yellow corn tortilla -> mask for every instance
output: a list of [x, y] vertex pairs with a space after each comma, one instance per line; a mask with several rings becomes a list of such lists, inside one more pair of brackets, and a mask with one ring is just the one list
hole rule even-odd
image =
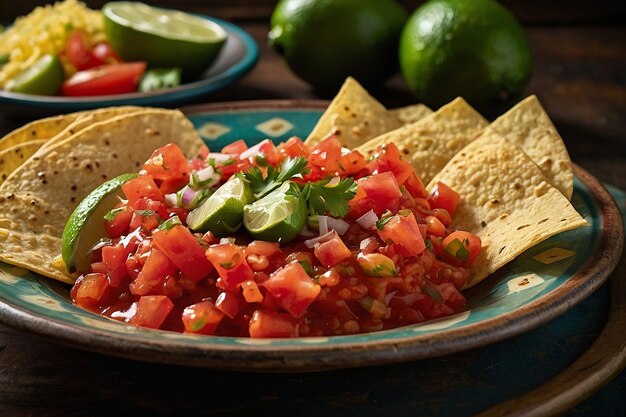
[[531, 247], [558, 233], [588, 224], [559, 190], [551, 186], [538, 167], [522, 149], [503, 138], [493, 130], [489, 131], [458, 153], [430, 183], [427, 188], [431, 189], [440, 180], [461, 195], [461, 201], [453, 218], [453, 227], [474, 233], [481, 238], [484, 248], [471, 267], [467, 288], [475, 285]]
[[81, 130], [93, 124], [107, 120], [120, 115], [146, 111], [148, 109], [135, 106], [120, 106], [118, 107], [113, 107], [100, 109], [91, 111], [79, 112], [75, 120], [56, 135], [50, 138], [41, 148], [38, 154], [42, 154], [48, 149], [61, 142], [67, 139]]
[[35, 140], [49, 139], [56, 135], [72, 123], [80, 115], [74, 112], [73, 114], [63, 115], [51, 117], [34, 121], [12, 131], [0, 139], [0, 150], [4, 150], [22, 143]]
[[306, 145], [310, 147], [314, 146], [332, 134], [336, 135], [343, 146], [351, 149], [358, 146], [379, 135], [402, 126], [402, 122], [388, 111], [383, 105], [376, 100], [353, 78], [348, 77], [339, 92], [321, 117], [311, 133], [305, 141]]
[[16, 169], [26, 160], [36, 152], [46, 141], [45, 139], [41, 139], [20, 143], [0, 151], [0, 184], [2, 184], [11, 173]]
[[356, 149], [367, 156], [371, 156], [378, 146], [387, 143], [393, 143], [397, 145], [404, 157], [412, 163], [421, 179], [426, 183], [438, 173], [455, 154], [472, 141], [488, 126], [488, 122], [462, 98], [458, 98], [444, 106], [434, 113], [414, 123], [409, 124], [375, 138]]
[[521, 147], [534, 162], [538, 165], [550, 184], [557, 188], [566, 198], [571, 199], [573, 191], [573, 174], [571, 161], [564, 143], [558, 132], [536, 96], [532, 95], [526, 98], [493, 122], [490, 127], [502, 135], [508, 140]]
[[61, 263], [55, 261], [61, 252], [61, 235], [67, 219], [81, 200], [90, 192], [103, 182], [126, 172], [137, 172], [156, 148], [171, 142], [178, 144], [187, 157], [195, 156], [203, 143], [189, 120], [179, 111], [150, 109], [143, 112], [123, 115], [89, 126], [62, 142], [52, 147], [44, 154], [32, 157], [15, 170], [0, 187], [0, 260], [64, 282], [73, 283], [73, 278], [67, 275]]
[[433, 113], [433, 112], [429, 107], [425, 105], [420, 103], [420, 104], [411, 105], [399, 108], [394, 109], [390, 109], [389, 112], [400, 120], [403, 124], [407, 124], [416, 122]]

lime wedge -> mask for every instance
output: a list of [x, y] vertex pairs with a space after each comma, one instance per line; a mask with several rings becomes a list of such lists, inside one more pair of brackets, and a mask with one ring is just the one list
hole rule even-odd
[[121, 175], [106, 182], [94, 190], [81, 201], [67, 221], [62, 237], [62, 258], [69, 272], [82, 271], [87, 271], [91, 263], [91, 251], [95, 244], [106, 235], [103, 217], [118, 204], [123, 195], [121, 185], [138, 175], [134, 173]]
[[185, 75], [197, 75], [209, 66], [217, 56], [227, 37], [226, 31], [215, 22], [179, 11], [157, 8], [141, 3], [139, 2], [107, 2], [103, 7], [104, 27], [107, 38], [114, 50], [126, 61], [146, 61], [150, 67], [180, 67]]
[[242, 222], [244, 210], [244, 206], [254, 201], [254, 196], [247, 182], [238, 176], [234, 176], [225, 183], [219, 188], [197, 208], [190, 212], [187, 218], [187, 224], [192, 230], [204, 232], [211, 231], [215, 236], [220, 237], [231, 235], [239, 229]]
[[43, 95], [52, 95], [56, 94], [64, 79], [64, 71], [60, 60], [56, 57], [47, 53], [41, 57], [31, 66], [22, 72], [13, 80], [7, 84], [7, 90], [19, 93]]
[[252, 204], [246, 206], [244, 210], [244, 226], [254, 238], [262, 240], [284, 243], [293, 239], [300, 233], [307, 223], [307, 206], [305, 200], [286, 193], [290, 188], [290, 182], [284, 182], [280, 187], [261, 199]]

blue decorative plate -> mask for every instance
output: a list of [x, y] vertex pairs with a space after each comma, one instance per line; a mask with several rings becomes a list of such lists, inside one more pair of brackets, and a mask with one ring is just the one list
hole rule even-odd
[[[576, 181], [572, 203], [591, 226], [560, 234], [530, 249], [493, 276], [466, 292], [468, 303], [467, 310], [451, 317], [397, 329], [358, 335], [280, 340], [197, 336], [139, 328], [92, 314], [72, 305], [68, 298], [69, 287], [21, 269], [0, 263], [0, 319], [13, 326], [32, 331], [63, 343], [99, 352], [150, 361], [241, 370], [315, 370], [395, 362], [437, 356], [488, 344], [529, 330], [561, 314], [588, 296], [605, 281], [619, 260], [623, 243], [623, 225], [619, 211], [610, 195], [594, 177], [575, 166]], [[250, 145], [268, 137], [277, 142], [294, 135], [305, 137], [317, 121], [325, 104], [320, 102], [271, 101], [217, 104], [186, 109], [188, 115], [211, 149], [216, 151], [229, 142], [243, 137]], [[569, 250], [570, 256], [550, 263], [546, 260], [555, 248]]]
[[199, 15], [199, 17], [216, 22], [224, 28], [229, 36], [219, 55], [213, 63], [197, 81], [190, 82], [174, 88], [147, 93], [135, 93], [93, 97], [71, 97], [34, 95], [15, 93], [0, 90], [0, 108], [4, 108], [13, 113], [26, 109], [31, 113], [35, 111], [46, 113], [59, 113], [112, 106], [128, 105], [166, 107], [184, 104], [207, 94], [225, 87], [244, 76], [257, 62], [259, 53], [257, 45], [250, 35], [238, 26], [220, 19]]

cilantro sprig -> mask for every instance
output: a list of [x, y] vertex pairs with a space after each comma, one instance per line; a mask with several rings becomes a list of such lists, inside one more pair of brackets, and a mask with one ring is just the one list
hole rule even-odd
[[345, 178], [334, 186], [328, 186], [324, 184], [311, 182], [307, 183], [301, 191], [301, 195], [308, 201], [309, 215], [323, 215], [328, 214], [334, 217], [343, 218], [349, 210], [348, 201], [356, 196], [357, 184], [352, 178]]
[[305, 175], [307, 171], [307, 160], [303, 157], [298, 157], [293, 159], [289, 158], [285, 159], [277, 170], [273, 166], [268, 165], [265, 177], [262, 171], [259, 167], [255, 166], [249, 169], [244, 175], [257, 199], [261, 198], [277, 188], [284, 182], [292, 178], [297, 175]]

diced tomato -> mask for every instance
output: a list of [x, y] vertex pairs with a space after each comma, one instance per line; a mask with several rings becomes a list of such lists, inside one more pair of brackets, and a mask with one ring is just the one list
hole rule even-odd
[[102, 273], [91, 273], [79, 277], [70, 293], [73, 301], [78, 305], [85, 308], [90, 309], [94, 308], [105, 301], [109, 293], [110, 285], [106, 275]]
[[425, 199], [428, 195], [422, 181], [414, 170], [411, 174], [403, 184], [406, 188], [409, 193], [415, 198], [420, 198]]
[[122, 185], [122, 189], [126, 197], [131, 205], [140, 198], [145, 197], [158, 201], [164, 201], [164, 197], [150, 175], [142, 175], [128, 181]]
[[352, 176], [357, 174], [361, 172], [366, 166], [366, 161], [364, 156], [360, 152], [356, 151], [353, 151], [341, 157], [339, 167], [339, 172], [341, 175]]
[[100, 42], [95, 45], [91, 51], [91, 55], [99, 61], [98, 65], [111, 64], [121, 63], [122, 60], [117, 53], [116, 53], [108, 42]]
[[225, 292], [220, 293], [216, 300], [216, 307], [221, 311], [227, 316], [232, 319], [238, 314], [240, 305], [237, 295], [233, 293], [225, 291]]
[[248, 303], [259, 303], [263, 301], [263, 296], [258, 287], [255, 281], [251, 280], [246, 280], [240, 284], [244, 298]]
[[234, 161], [226, 165], [219, 165], [218, 169], [222, 176], [222, 180], [226, 180], [236, 173], [239, 172], [244, 172], [248, 170], [252, 165], [248, 158], [242, 160]]
[[367, 165], [371, 173], [375, 173], [392, 172], [399, 184], [402, 185], [414, 172], [412, 164], [401, 157], [400, 152], [396, 145], [392, 143], [388, 143], [377, 148], [374, 154], [374, 159]]
[[299, 337], [298, 326], [293, 319], [283, 314], [267, 310], [256, 310], [253, 314], [249, 324], [249, 333], [251, 338], [284, 338]]
[[351, 252], [339, 236], [333, 231], [330, 238], [322, 242], [316, 244], [314, 248], [314, 254], [323, 266], [331, 267], [351, 257]]
[[157, 248], [153, 248], [146, 259], [144, 264], [136, 279], [130, 285], [131, 294], [140, 295], [144, 295], [160, 293], [160, 289], [164, 282], [167, 276], [173, 275], [177, 269], [175, 264]]
[[279, 244], [280, 243], [263, 241], [259, 240], [255, 240], [248, 245], [245, 250], [246, 255], [258, 255], [268, 257], [277, 254], [281, 252]]
[[447, 227], [451, 225], [452, 223], [452, 218], [450, 214], [446, 209], [440, 208], [436, 208], [432, 210], [436, 218], [441, 221], [442, 224]]
[[[367, 212], [372, 209], [379, 216], [388, 209], [394, 212], [398, 210], [399, 202], [402, 194], [393, 173], [387, 172], [380, 174], [370, 175], [357, 181], [358, 187], [356, 197], [348, 202], [350, 209], [349, 213], [351, 217], [358, 218]], [[358, 189], [365, 194], [362, 198]]]
[[482, 249], [482, 243], [479, 237], [471, 233], [464, 231], [456, 231], [451, 233], [443, 240], [442, 245], [443, 249], [440, 254], [446, 261], [453, 265], [469, 268], [470, 267]]
[[134, 252], [136, 250], [138, 243], [136, 239], [132, 239], [126, 247], [122, 244], [111, 246], [104, 246], [102, 249], [102, 260], [106, 267], [111, 286], [118, 287], [124, 278], [128, 277], [128, 271], [126, 267], [126, 261], [130, 253]]
[[443, 303], [452, 309], [457, 311], [464, 307], [466, 303], [465, 297], [451, 284], [447, 282], [437, 284], [430, 284], [438, 291], [442, 298]]
[[175, 144], [170, 143], [156, 150], [144, 165], [143, 168], [151, 175], [154, 180], [161, 180], [162, 182], [159, 187], [162, 194], [167, 194], [175, 192], [179, 190], [189, 182], [189, 167], [186, 159], [180, 148]]
[[174, 306], [169, 297], [161, 295], [153, 295], [151, 296], [142, 296], [137, 303], [136, 311], [134, 315], [130, 320], [130, 323], [138, 326], [156, 329], [160, 328]]
[[209, 335], [213, 334], [225, 315], [209, 301], [203, 301], [192, 305], [185, 308], [182, 314], [182, 320], [185, 328], [185, 332], [190, 333], [202, 334]]
[[121, 236], [127, 234], [133, 213], [134, 210], [129, 206], [124, 206], [122, 209], [116, 212], [114, 217], [109, 220], [105, 219], [105, 227], [107, 236], [111, 238], [116, 238]]
[[304, 143], [300, 138], [294, 136], [290, 138], [279, 147], [280, 151], [292, 158], [295, 158], [300, 156], [304, 157], [308, 157], [309, 152]]
[[282, 308], [295, 317], [299, 317], [309, 306], [314, 301], [321, 289], [319, 285], [313, 282], [300, 263], [294, 261], [275, 271], [262, 285], [272, 296]]
[[309, 157], [309, 164], [319, 167], [323, 171], [324, 175], [331, 175], [336, 173], [339, 169], [338, 161], [341, 159], [341, 149], [342, 147], [336, 135], [332, 135], [322, 141], [311, 150]]
[[437, 217], [433, 216], [426, 216], [425, 220], [427, 221], [428, 225], [427, 229], [427, 233], [440, 237], [443, 237], [445, 234], [445, 227], [441, 221]]
[[401, 246], [410, 256], [416, 256], [423, 252], [425, 248], [425, 243], [413, 213], [409, 211], [406, 213], [394, 215], [390, 220], [383, 224], [383, 228], [378, 230], [379, 237], [385, 241], [390, 241]]
[[207, 258], [204, 250], [194, 235], [185, 226], [179, 225], [166, 230], [157, 231], [152, 235], [154, 244], [158, 248], [180, 269], [183, 274], [193, 281], [197, 281], [207, 276], [213, 269], [212, 265]]
[[[137, 211], [151, 211], [158, 215], [161, 220], [165, 220], [170, 217], [168, 208], [163, 200], [155, 200], [148, 197], [142, 197], [129, 204]], [[149, 213], [144, 213], [142, 214], [146, 215]]]
[[452, 215], [454, 214], [457, 208], [460, 198], [459, 194], [446, 185], [442, 182], [438, 182], [433, 189], [432, 189], [428, 199], [430, 204], [432, 208], [441, 208], [446, 210]]
[[259, 151], [270, 165], [274, 166], [278, 166], [283, 159], [284, 159], [284, 155], [280, 153], [278, 148], [274, 145], [272, 141], [267, 139], [260, 143]]
[[221, 153], [225, 154], [229, 154], [238, 155], [249, 148], [243, 139], [240, 139], [224, 147], [221, 151]]
[[129, 227], [132, 231], [138, 227], [142, 227], [148, 233], [152, 231], [158, 227], [160, 223], [159, 220], [159, 216], [154, 212], [150, 210], [135, 210], [132, 215]]
[[63, 83], [61, 87], [61, 93], [65, 96], [92, 96], [122, 94], [135, 92], [140, 81], [146, 69], [146, 62], [134, 62], [128, 63], [104, 65], [76, 73]]
[[226, 287], [225, 289], [231, 291], [236, 291], [238, 285], [244, 281], [252, 279], [254, 274], [252, 270], [246, 261], [244, 252], [242, 248], [232, 243], [212, 245], [205, 252], [207, 258], [212, 263]]
[[65, 55], [72, 65], [79, 71], [90, 69], [103, 64], [100, 60], [91, 53], [90, 49], [86, 43], [85, 34], [80, 31], [76, 30], [71, 33], [68, 39], [65, 50]]

